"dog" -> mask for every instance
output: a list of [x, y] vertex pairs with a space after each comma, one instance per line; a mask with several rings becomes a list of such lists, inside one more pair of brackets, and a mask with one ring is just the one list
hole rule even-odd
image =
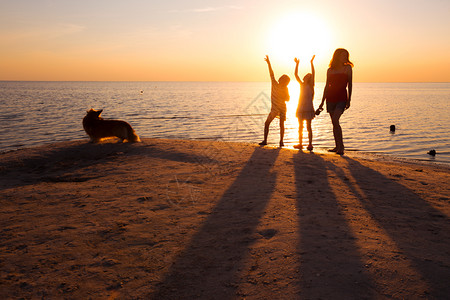
[[83, 119], [83, 127], [85, 131], [90, 138], [90, 143], [98, 143], [101, 139], [111, 137], [118, 137], [123, 143], [125, 139], [127, 142], [139, 142], [141, 141], [139, 137], [135, 132], [129, 123], [121, 120], [105, 120], [99, 116], [102, 113], [103, 109], [95, 110], [91, 108]]

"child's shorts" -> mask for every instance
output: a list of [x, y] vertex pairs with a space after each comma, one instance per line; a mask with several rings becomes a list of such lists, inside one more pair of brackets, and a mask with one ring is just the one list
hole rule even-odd
[[281, 122], [286, 120], [286, 111], [282, 111], [277, 109], [272, 108], [269, 114], [269, 116], [271, 116], [275, 118], [275, 117], [279, 117]]
[[327, 112], [331, 114], [336, 110], [338, 109], [344, 111], [346, 106], [346, 102], [332, 102], [328, 101], [326, 102], [327, 108]]

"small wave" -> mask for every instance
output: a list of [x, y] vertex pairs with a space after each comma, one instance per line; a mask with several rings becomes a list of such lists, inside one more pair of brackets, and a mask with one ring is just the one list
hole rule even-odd
[[16, 114], [17, 113], [13, 114], [8, 114], [0, 115], [0, 119], [1, 121], [6, 120], [4, 121], [9, 120], [22, 120], [24, 117], [24, 113]]
[[228, 115], [208, 116], [177, 116], [157, 117], [140, 117], [139, 119], [189, 119], [221, 119], [228, 118], [247, 117], [256, 117], [265, 116], [268, 114], [238, 114], [234, 115]]

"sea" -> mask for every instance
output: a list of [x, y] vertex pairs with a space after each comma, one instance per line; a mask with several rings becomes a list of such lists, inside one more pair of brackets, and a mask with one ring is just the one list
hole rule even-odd
[[[270, 108], [270, 82], [56, 82], [0, 81], [0, 152], [62, 141], [88, 139], [82, 127], [82, 119], [90, 108], [103, 109], [102, 117], [106, 119], [122, 119], [130, 123], [140, 137], [147, 138], [159, 138], [258, 143], [263, 140], [263, 126]], [[450, 165], [450, 83], [354, 83], [351, 107], [340, 117], [346, 151], [387, 158], [419, 161]], [[319, 151], [334, 147], [331, 120], [325, 110], [312, 121], [314, 148]], [[292, 81], [289, 86], [291, 99], [288, 103], [285, 137], [286, 148], [291, 148], [298, 143], [298, 122], [295, 116], [299, 93], [299, 85]], [[269, 135], [269, 144], [277, 147], [279, 140], [279, 122], [276, 118], [271, 125]], [[324, 83], [317, 82], [315, 89], [314, 106], [318, 107], [322, 98]], [[303, 144], [307, 144], [306, 125]], [[391, 125], [395, 125], [396, 131], [390, 131]], [[435, 149], [436, 155], [427, 154]]]

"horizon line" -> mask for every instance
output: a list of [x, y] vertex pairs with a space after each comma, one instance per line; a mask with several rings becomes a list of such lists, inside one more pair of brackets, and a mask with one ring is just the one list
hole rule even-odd
[[[261, 81], [257, 80], [246, 80], [242, 81], [234, 80], [12, 80], [0, 79], [0, 82], [250, 82], [248, 83], [255, 82], [271, 82], [268, 80]], [[353, 81], [353, 83], [450, 83], [450, 81]], [[326, 81], [315, 81], [323, 83]]]

